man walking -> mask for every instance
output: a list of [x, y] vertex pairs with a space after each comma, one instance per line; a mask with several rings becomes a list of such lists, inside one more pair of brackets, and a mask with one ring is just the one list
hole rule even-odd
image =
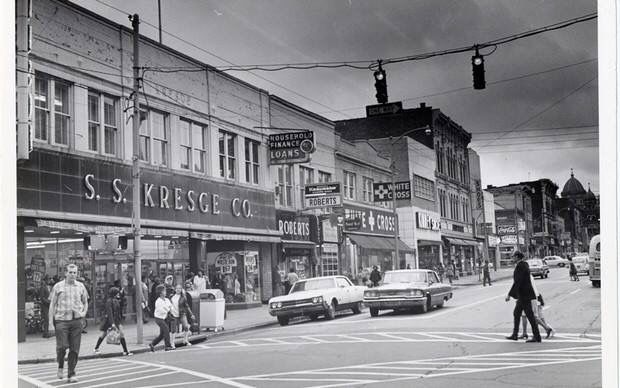
[[490, 287], [491, 285], [490, 273], [489, 268], [489, 261], [487, 260], [485, 260], [482, 270], [483, 270], [483, 286], [487, 287], [486, 286], [487, 280]]
[[517, 341], [520, 319], [523, 311], [524, 311], [532, 329], [533, 334], [533, 338], [525, 341], [529, 343], [534, 342], [541, 342], [541, 338], [536, 318], [532, 309], [532, 300], [536, 300], [536, 295], [532, 285], [529, 269], [527, 262], [523, 261], [524, 256], [521, 252], [517, 251], [512, 255], [517, 263], [513, 275], [513, 284], [505, 300], [508, 302], [511, 297], [517, 300], [513, 313], [514, 324], [513, 325], [513, 334], [505, 338]]
[[68, 383], [78, 382], [75, 376], [75, 369], [77, 364], [82, 332], [82, 321], [86, 315], [88, 307], [88, 296], [87, 291], [84, 285], [76, 280], [78, 270], [76, 264], [70, 264], [66, 266], [65, 275], [65, 280], [58, 282], [52, 289], [50, 296], [49, 319], [49, 326], [55, 328], [57, 359], [58, 366], [57, 377], [63, 379], [64, 358], [67, 349], [69, 350], [68, 361]]

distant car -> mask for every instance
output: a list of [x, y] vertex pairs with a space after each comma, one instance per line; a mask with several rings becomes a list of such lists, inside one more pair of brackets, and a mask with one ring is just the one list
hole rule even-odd
[[549, 267], [543, 259], [528, 259], [527, 262], [528, 263], [531, 275], [535, 277], [538, 276], [542, 279], [543, 278], [547, 278], [549, 273]]
[[588, 274], [589, 272], [589, 258], [586, 254], [582, 256], [576, 256], [572, 258], [572, 262], [573, 262], [577, 270], [577, 274], [583, 273]]
[[380, 310], [390, 309], [395, 310], [399, 310], [412, 309], [416, 308], [423, 312], [430, 310], [433, 306], [442, 307], [446, 301], [452, 298], [452, 286], [440, 282], [435, 272], [431, 270], [419, 269], [414, 270], [406, 270], [386, 271], [382, 285], [374, 288], [367, 289], [364, 293], [364, 304], [369, 307], [371, 317], [376, 317]]
[[306, 316], [313, 320], [317, 319], [322, 314], [328, 319], [334, 319], [336, 311], [350, 309], [356, 314], [361, 313], [363, 294], [366, 287], [353, 285], [349, 279], [343, 276], [330, 276], [306, 279], [295, 282], [288, 294], [271, 298], [268, 303], [270, 315], [277, 317], [278, 322], [283, 326], [288, 325], [290, 318], [300, 316]]
[[550, 267], [556, 266], [559, 267], [565, 267], [569, 265], [569, 261], [566, 259], [559, 256], [547, 256], [543, 258]]

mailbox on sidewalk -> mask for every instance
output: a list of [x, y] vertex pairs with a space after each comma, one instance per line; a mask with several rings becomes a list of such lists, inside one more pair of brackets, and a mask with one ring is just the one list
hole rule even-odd
[[208, 289], [200, 294], [200, 301], [199, 316], [198, 318], [200, 327], [210, 329], [217, 331], [223, 328], [225, 316], [225, 301], [223, 292], [218, 289]]

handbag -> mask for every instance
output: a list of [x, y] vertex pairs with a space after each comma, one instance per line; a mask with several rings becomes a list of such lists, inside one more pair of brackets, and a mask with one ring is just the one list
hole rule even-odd
[[117, 327], [112, 327], [107, 330], [106, 342], [107, 344], [118, 345], [120, 344], [120, 338], [121, 340], [120, 332]]

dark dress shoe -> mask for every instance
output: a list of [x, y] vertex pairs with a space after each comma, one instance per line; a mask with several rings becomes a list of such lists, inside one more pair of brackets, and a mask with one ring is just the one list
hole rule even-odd
[[510, 335], [512, 336], [506, 336], [505, 338], [509, 340], [512, 340], [517, 341], [518, 339], [519, 338], [515, 335]]
[[541, 339], [540, 338], [536, 339], [537, 338], [533, 338], [525, 341], [527, 343], [540, 343], [541, 341]]

